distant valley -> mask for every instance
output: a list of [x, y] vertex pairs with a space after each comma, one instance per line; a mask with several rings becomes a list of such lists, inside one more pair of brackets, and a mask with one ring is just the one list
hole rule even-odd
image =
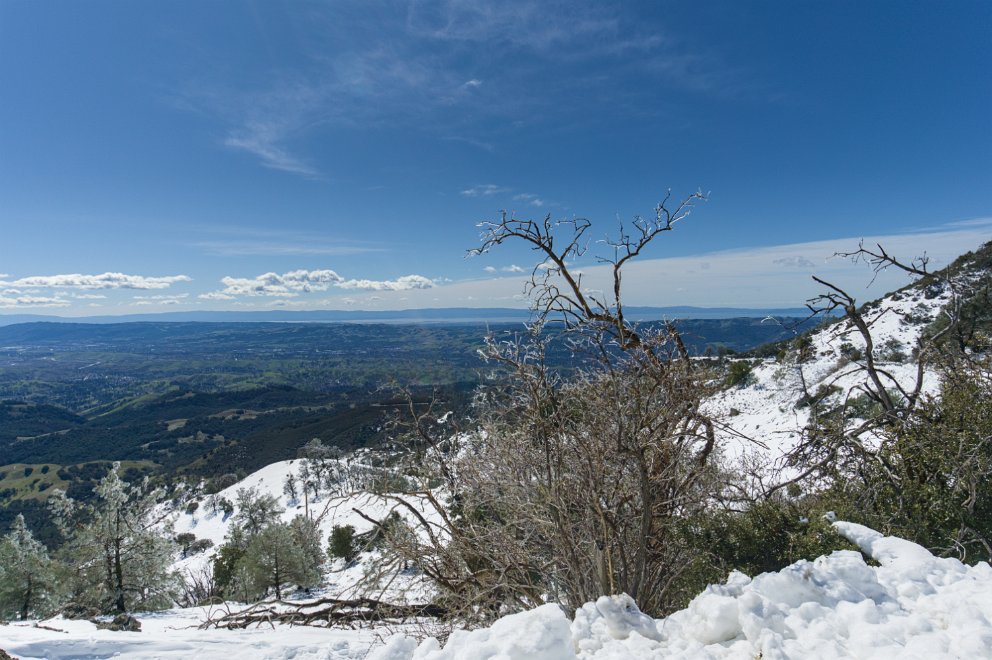
[[[134, 474], [216, 477], [228, 473], [242, 475], [295, 455], [299, 447], [314, 438], [346, 451], [387, 441], [386, 421], [398, 414], [405, 401], [393, 385], [406, 388], [421, 402], [436, 392], [448, 408], [464, 410], [489, 367], [479, 356], [487, 332], [499, 339], [510, 339], [524, 331], [523, 323], [474, 324], [173, 322], [89, 323], [32, 323], [0, 326], [0, 474], [0, 528], [22, 512], [46, 535], [44, 505], [50, 488], [61, 487], [80, 499], [89, 496], [93, 483], [105, 473], [108, 461], [121, 461]], [[684, 319], [677, 322], [690, 351], [696, 354], [737, 352], [790, 337], [804, 324], [801, 318]], [[583, 361], [553, 335], [547, 359], [553, 367], [570, 370]]]

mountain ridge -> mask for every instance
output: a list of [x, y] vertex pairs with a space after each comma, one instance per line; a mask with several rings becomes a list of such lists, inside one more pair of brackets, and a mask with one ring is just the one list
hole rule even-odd
[[[105, 324], [139, 322], [292, 322], [301, 323], [334, 322], [368, 323], [372, 322], [427, 323], [448, 323], [525, 322], [532, 317], [532, 312], [524, 308], [484, 308], [452, 307], [397, 310], [290, 310], [222, 311], [199, 310], [115, 315], [101, 315], [74, 317], [42, 314], [0, 314], [0, 326], [33, 322]], [[744, 317], [785, 316], [806, 316], [809, 312], [805, 307], [789, 308], [756, 308], [671, 306], [667, 307], [631, 306], [625, 308], [625, 314], [630, 320], [691, 319], [714, 319]]]

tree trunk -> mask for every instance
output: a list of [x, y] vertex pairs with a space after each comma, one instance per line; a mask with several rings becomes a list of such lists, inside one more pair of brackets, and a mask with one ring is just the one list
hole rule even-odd
[[123, 573], [121, 558], [121, 541], [116, 539], [114, 547], [115, 594], [116, 593], [115, 607], [118, 612], [122, 613], [126, 612], [126, 605], [124, 596]]
[[27, 589], [25, 593], [20, 615], [22, 621], [27, 619], [33, 590], [33, 582], [31, 574], [27, 575]]

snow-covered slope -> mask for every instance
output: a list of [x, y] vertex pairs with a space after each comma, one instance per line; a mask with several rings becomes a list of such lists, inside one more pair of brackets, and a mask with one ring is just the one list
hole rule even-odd
[[[830, 323], [811, 333], [807, 359], [799, 360], [795, 347], [780, 357], [751, 360], [751, 376], [741, 384], [718, 393], [705, 403], [706, 411], [725, 423], [718, 432], [727, 460], [760, 477], [767, 484], [793, 476], [783, 459], [799, 442], [810, 419], [810, 407], [803, 402], [804, 386], [810, 394], [830, 392], [823, 400], [824, 406], [837, 405], [862, 393], [859, 386], [867, 381], [864, 363], [865, 341], [851, 322], [845, 319]], [[896, 390], [896, 382], [909, 392], [913, 389], [917, 378], [917, 368], [913, 356], [920, 335], [952, 299], [951, 289], [936, 285], [912, 287], [890, 294], [868, 306], [862, 313], [871, 331], [875, 348], [874, 355], [879, 366], [895, 380], [885, 380], [886, 389]], [[939, 382], [935, 373], [924, 372], [922, 392], [933, 394], [939, 389]]]
[[[939, 658], [992, 658], [992, 567], [984, 562], [970, 568], [954, 559], [937, 558], [914, 543], [880, 534], [857, 524], [837, 522], [834, 527], [879, 565], [869, 565], [858, 551], [841, 551], [752, 578], [733, 572], [725, 584], [710, 586], [681, 611], [657, 621], [641, 613], [627, 596], [604, 597], [579, 609], [570, 621], [557, 605], [549, 604], [527, 612], [504, 617], [487, 629], [454, 632], [443, 647], [435, 639], [416, 640], [417, 627], [353, 630], [272, 625], [244, 630], [200, 630], [195, 626], [208, 614], [204, 607], [138, 615], [142, 632], [114, 632], [96, 629], [92, 622], [58, 619], [0, 625], [0, 647], [18, 658], [195, 658], [223, 660], [260, 658], [410, 660], [513, 660], [744, 659]], [[381, 638], [398, 629], [399, 633], [380, 644]]]
[[[405, 516], [410, 514], [387, 495], [375, 495], [350, 483], [348, 475], [367, 468], [357, 458], [329, 460], [329, 470], [341, 476], [332, 490], [322, 486], [317, 497], [310, 496], [306, 504], [302, 495], [292, 500], [282, 490], [287, 477], [297, 475], [305, 459], [283, 461], [271, 464], [253, 473], [241, 481], [208, 497], [191, 513], [177, 511], [171, 518], [175, 534], [192, 533], [199, 539], [209, 539], [214, 545], [206, 551], [177, 559], [174, 568], [183, 573], [195, 573], [206, 567], [224, 541], [237, 514], [237, 492], [242, 489], [253, 489], [260, 495], [273, 496], [284, 511], [280, 517], [285, 523], [308, 511], [311, 518], [318, 522], [324, 547], [334, 526], [352, 526], [358, 534], [370, 531], [374, 525], [357, 512], [377, 521], [383, 520], [393, 511]], [[357, 561], [347, 566], [341, 559], [329, 564], [319, 592], [326, 596], [351, 597], [353, 587], [369, 575], [369, 567], [377, 563], [378, 553], [363, 553]], [[388, 598], [391, 602], [422, 601], [426, 596], [426, 586], [416, 574], [397, 575], [389, 584]], [[212, 501], [226, 500], [236, 506], [232, 514], [226, 515], [208, 504]], [[424, 507], [421, 513], [431, 519], [430, 507]], [[417, 504], [418, 498], [406, 496], [407, 501]]]

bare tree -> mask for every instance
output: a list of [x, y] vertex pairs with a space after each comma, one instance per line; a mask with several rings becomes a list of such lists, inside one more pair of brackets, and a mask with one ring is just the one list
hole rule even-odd
[[[848, 330], [855, 333], [865, 345], [859, 357], [835, 376], [834, 382], [856, 375], [856, 384], [844, 393], [843, 405], [823, 412], [815, 405], [811, 406], [811, 417], [803, 439], [788, 456], [790, 464], [800, 469], [798, 475], [767, 488], [766, 495], [815, 475], [834, 473], [845, 464], [861, 465], [868, 461], [879, 463], [884, 472], [891, 473], [893, 468], [884, 464], [884, 453], [865, 442], [867, 436], [895, 430], [912, 417], [920, 403], [928, 367], [933, 365], [936, 353], [946, 337], [957, 330], [961, 317], [963, 290], [968, 285], [949, 270], [936, 274], [929, 270], [929, 258], [925, 255], [905, 261], [889, 253], [880, 245], [866, 247], [862, 241], [855, 251], [835, 253], [835, 256], [870, 265], [874, 274], [872, 281], [887, 268], [898, 269], [922, 281], [930, 280], [932, 284], [949, 293], [949, 300], [941, 311], [942, 318], [932, 331], [921, 331], [913, 351], [915, 367], [913, 378], [901, 377], [879, 362], [877, 341], [873, 328], [879, 317], [860, 306], [852, 295], [835, 284], [814, 275], [813, 280], [825, 288], [824, 292], [808, 301], [807, 306], [813, 315], [829, 316], [840, 312]], [[878, 413], [848, 422], [848, 406], [862, 396], [873, 404]], [[808, 389], [802, 360], [797, 360], [804, 399], [815, 403], [819, 397]]]
[[572, 329], [591, 325], [612, 337], [622, 350], [646, 348], [640, 333], [625, 317], [622, 294], [623, 270], [627, 263], [639, 256], [658, 235], [673, 230], [676, 224], [689, 216], [695, 203], [707, 199], [702, 192], [692, 193], [670, 210], [671, 190], [664, 198], [656, 207], [653, 218], [635, 217], [629, 225], [621, 223], [618, 236], [600, 241], [607, 247], [606, 254], [593, 255], [596, 262], [610, 267], [612, 283], [609, 297], [584, 290], [582, 283], [583, 275], [571, 267], [570, 261], [587, 256], [589, 249], [588, 232], [592, 225], [589, 220], [581, 218], [554, 221], [550, 213], [541, 221], [517, 218], [503, 211], [499, 221], [484, 221], [479, 226], [482, 231], [480, 247], [470, 251], [470, 255], [484, 254], [507, 242], [524, 242], [542, 258], [534, 267], [526, 287], [538, 324], [550, 319], [560, 320]]
[[[498, 221], [482, 223], [481, 254], [509, 242], [525, 243], [541, 257], [526, 286], [536, 316], [529, 333], [510, 341], [490, 337], [483, 356], [502, 368], [503, 376], [477, 394], [473, 430], [451, 437], [438, 436], [431, 409], [412, 410], [413, 430], [445, 486], [443, 495], [428, 489], [391, 498], [408, 521], [382, 530], [394, 552], [418, 566], [438, 588], [446, 612], [476, 619], [540, 604], [548, 594], [568, 608], [603, 595], [626, 591], [644, 610], [658, 615], [674, 607], [677, 580], [691, 559], [679, 534], [679, 525], [721, 493], [713, 460], [717, 452], [711, 421], [700, 410], [701, 401], [711, 390], [709, 374], [693, 364], [674, 326], [639, 327], [624, 316], [623, 270], [661, 234], [672, 230], [704, 196], [696, 192], [669, 210], [670, 194], [656, 207], [653, 218], [637, 218], [600, 243], [602, 255], [588, 255], [589, 220], [521, 220], [504, 213]], [[566, 378], [544, 362], [546, 343], [564, 339], [573, 352], [593, 356]], [[613, 287], [607, 295], [588, 291], [572, 261], [587, 256], [608, 267]], [[458, 444], [450, 452], [437, 451], [443, 442]], [[558, 321], [555, 333], [545, 329]]]

